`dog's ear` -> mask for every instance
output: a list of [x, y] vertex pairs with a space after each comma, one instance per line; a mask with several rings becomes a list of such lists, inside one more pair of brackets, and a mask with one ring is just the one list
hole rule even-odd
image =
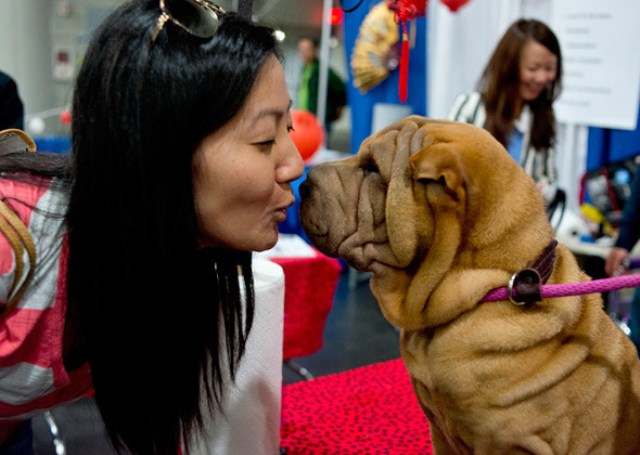
[[410, 161], [411, 172], [414, 180], [425, 185], [435, 185], [435, 191], [431, 192], [435, 200], [447, 201], [457, 203], [461, 202], [464, 197], [464, 188], [465, 174], [460, 155], [457, 149], [453, 144], [447, 143], [437, 143], [426, 147], [412, 157]]

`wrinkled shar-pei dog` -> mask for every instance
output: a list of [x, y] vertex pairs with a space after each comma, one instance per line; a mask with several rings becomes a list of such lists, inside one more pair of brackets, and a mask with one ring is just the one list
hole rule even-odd
[[[640, 366], [634, 346], [605, 313], [600, 295], [538, 299], [536, 281], [551, 284], [584, 282], [591, 279], [581, 271], [570, 251], [555, 242], [542, 199], [533, 181], [490, 134], [473, 126], [412, 116], [397, 122], [365, 140], [357, 154], [346, 159], [313, 166], [301, 188], [301, 222], [312, 243], [325, 254], [340, 257], [359, 270], [372, 272], [371, 288], [387, 321], [400, 328], [400, 349], [418, 399], [430, 423], [435, 454], [623, 454], [640, 453]], [[483, 302], [483, 297], [492, 289], [506, 286], [516, 273], [509, 300]]]

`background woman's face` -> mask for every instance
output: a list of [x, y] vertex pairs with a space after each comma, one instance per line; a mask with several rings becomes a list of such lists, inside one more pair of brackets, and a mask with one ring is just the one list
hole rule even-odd
[[520, 59], [520, 95], [524, 101], [531, 101], [537, 98], [543, 90], [553, 82], [557, 76], [557, 57], [543, 45], [533, 40], [530, 40], [525, 43]]
[[217, 246], [249, 251], [260, 251], [273, 247], [278, 239], [278, 224], [286, 219], [287, 209], [295, 200], [289, 183], [302, 175], [303, 162], [289, 134], [292, 122], [290, 112], [290, 101], [281, 64], [275, 56], [269, 56], [259, 71], [253, 87], [242, 109], [225, 125], [205, 138], [195, 152], [193, 163], [195, 204], [201, 243], [206, 246]]

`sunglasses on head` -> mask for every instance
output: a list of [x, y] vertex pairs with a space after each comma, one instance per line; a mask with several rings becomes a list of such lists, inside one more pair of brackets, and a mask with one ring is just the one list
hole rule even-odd
[[194, 36], [205, 39], [214, 36], [217, 31], [219, 24], [219, 16], [225, 13], [222, 8], [208, 0], [160, 0], [160, 8], [162, 13], [158, 19], [152, 38], [153, 44], [168, 20], [172, 22]]

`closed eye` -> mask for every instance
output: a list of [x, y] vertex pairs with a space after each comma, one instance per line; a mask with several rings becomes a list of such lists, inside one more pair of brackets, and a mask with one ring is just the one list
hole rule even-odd
[[372, 163], [367, 163], [367, 165], [362, 167], [362, 171], [363, 170], [365, 174], [379, 174], [380, 172], [380, 168], [379, 170], [375, 163], [371, 162]]
[[262, 141], [254, 143], [253, 145], [259, 148], [263, 149], [268, 148], [272, 148], [275, 144], [276, 143], [275, 139], [270, 139], [268, 140]]
[[375, 173], [379, 173], [379, 169], [376, 163], [372, 160], [365, 161], [367, 162], [361, 164], [361, 169], [366, 173], [364, 174]]
[[[260, 148], [265, 148], [269, 147], [269, 148], [273, 147], [276, 143], [276, 139], [272, 138], [264, 141], [260, 141], [253, 144], [254, 145]], [[287, 126], [287, 133], [290, 133], [294, 131], [294, 130], [293, 126]]]

